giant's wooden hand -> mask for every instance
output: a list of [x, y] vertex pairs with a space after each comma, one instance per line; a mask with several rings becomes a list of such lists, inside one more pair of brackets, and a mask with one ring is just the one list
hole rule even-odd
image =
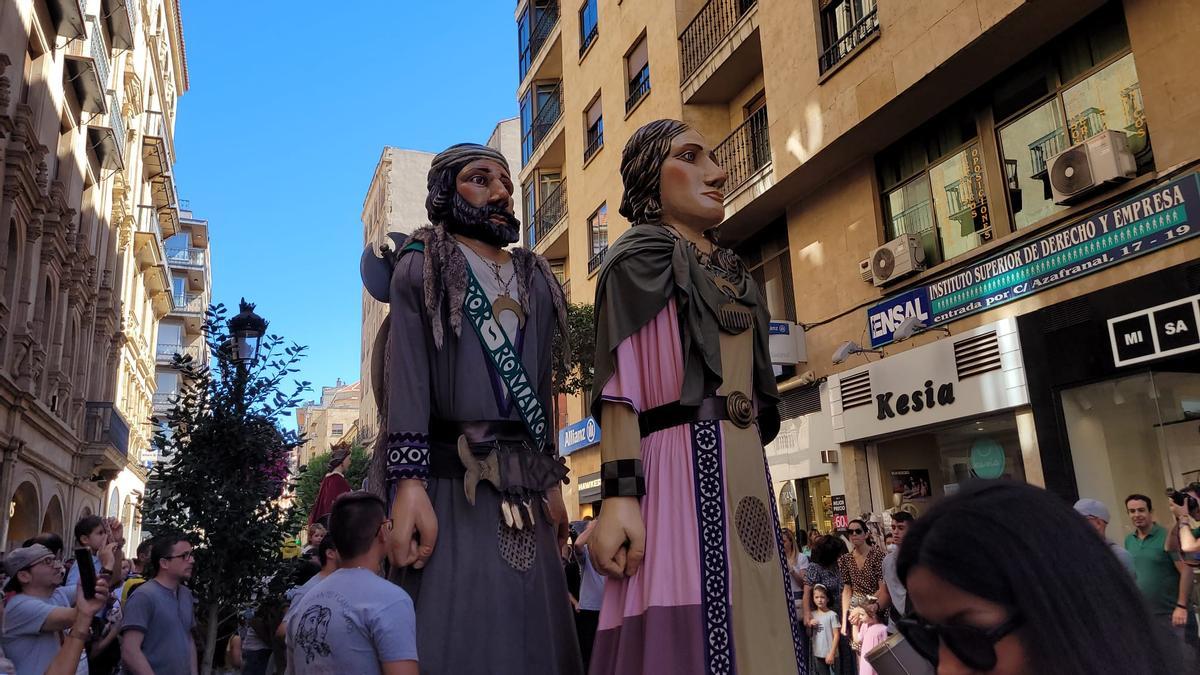
[[391, 510], [393, 528], [390, 538], [388, 558], [394, 567], [406, 567], [411, 566], [415, 569], [423, 568], [432, 554], [436, 542], [438, 527], [437, 519], [424, 484], [419, 479], [403, 479], [398, 486]]
[[588, 542], [591, 559], [596, 569], [604, 575], [615, 578], [630, 577], [636, 574], [642, 563], [645, 553], [645, 528], [638, 497], [610, 497], [604, 499], [601, 511]]

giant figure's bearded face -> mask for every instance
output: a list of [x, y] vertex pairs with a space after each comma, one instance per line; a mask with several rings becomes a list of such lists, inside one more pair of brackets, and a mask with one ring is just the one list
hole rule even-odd
[[446, 220], [448, 231], [481, 240], [498, 248], [518, 241], [520, 222], [514, 214], [513, 184], [507, 168], [493, 159], [481, 158], [470, 161], [459, 171], [455, 179], [455, 191]]

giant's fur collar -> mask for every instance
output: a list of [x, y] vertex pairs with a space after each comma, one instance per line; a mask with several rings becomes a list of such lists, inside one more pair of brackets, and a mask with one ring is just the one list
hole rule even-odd
[[[444, 327], [442, 323], [442, 305], [447, 306], [451, 329], [456, 337], [461, 335], [462, 309], [467, 283], [467, 261], [456, 240], [442, 226], [426, 226], [411, 233], [410, 240], [424, 243], [423, 280], [423, 293], [425, 309], [430, 322], [435, 347], [441, 349], [444, 339]], [[528, 314], [529, 295], [535, 271], [541, 275], [549, 287], [558, 327], [565, 341], [566, 337], [566, 301], [562, 289], [545, 259], [526, 248], [511, 248], [510, 252], [518, 285], [519, 302]]]

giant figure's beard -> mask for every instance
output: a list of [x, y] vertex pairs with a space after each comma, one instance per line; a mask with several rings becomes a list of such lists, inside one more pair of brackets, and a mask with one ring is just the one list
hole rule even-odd
[[[445, 224], [447, 231], [480, 240], [499, 248], [517, 242], [519, 238], [520, 221], [512, 214], [500, 207], [489, 204], [476, 208], [456, 192], [452, 199], [450, 211]], [[491, 220], [495, 216], [501, 216], [504, 221], [503, 226]]]

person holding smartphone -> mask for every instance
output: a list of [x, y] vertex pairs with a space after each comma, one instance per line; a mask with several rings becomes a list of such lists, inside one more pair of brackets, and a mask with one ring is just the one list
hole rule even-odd
[[58, 557], [40, 543], [12, 551], [4, 561], [9, 580], [4, 590], [16, 592], [5, 605], [3, 629], [0, 645], [15, 667], [15, 675], [42, 675], [46, 673], [74, 673], [81, 665], [85, 643], [90, 635], [92, 618], [106, 605], [108, 597], [108, 580], [98, 579], [92, 597], [88, 599], [82, 586], [76, 587], [74, 597], [75, 607], [70, 606], [62, 593], [55, 593], [63, 579], [63, 566]]

